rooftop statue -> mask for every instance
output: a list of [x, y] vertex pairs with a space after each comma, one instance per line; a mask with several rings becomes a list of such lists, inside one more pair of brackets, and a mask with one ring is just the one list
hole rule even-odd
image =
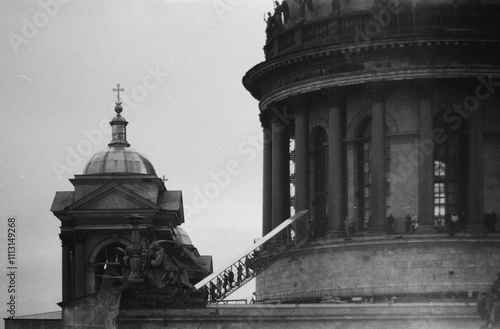
[[[204, 305], [203, 293], [194, 289], [193, 284], [189, 281], [188, 272], [195, 272], [208, 274], [205, 262], [179, 242], [168, 240], [161, 240], [150, 242], [144, 237], [140, 244], [140, 261], [138, 269], [133, 269], [133, 262], [129, 261], [132, 248], [128, 247], [124, 250], [120, 248], [116, 249], [121, 253], [120, 262], [126, 282], [123, 303], [128, 307], [144, 306], [153, 307], [174, 307], [199, 306]], [[143, 283], [138, 284], [133, 281], [131, 275], [135, 270], [139, 273]]]
[[266, 14], [268, 15], [267, 20], [264, 14], [264, 20], [267, 24], [266, 29], [266, 35], [268, 39], [272, 37], [277, 31], [282, 30], [285, 24], [287, 24], [290, 18], [290, 11], [287, 1], [283, 0], [280, 5], [278, 1], [274, 1], [275, 11], [273, 15], [269, 12]]
[[[154, 241], [149, 245], [149, 249], [143, 252], [142, 260], [144, 265], [141, 272], [144, 278], [146, 286], [150, 289], [161, 291], [173, 287], [190, 290], [194, 287], [189, 281], [187, 273], [188, 270], [199, 271], [205, 271], [205, 263], [194, 255], [181, 244], [177, 242], [168, 240], [160, 240]], [[148, 243], [147, 240], [143, 239], [145, 247]]]

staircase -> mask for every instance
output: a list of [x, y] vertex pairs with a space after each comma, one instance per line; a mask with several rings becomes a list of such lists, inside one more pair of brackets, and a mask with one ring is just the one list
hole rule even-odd
[[195, 289], [203, 289], [208, 296], [207, 302], [213, 304], [219, 303], [232, 293], [262, 272], [274, 262], [292, 249], [300, 246], [308, 240], [309, 236], [309, 214], [307, 210], [303, 210], [283, 222], [277, 227], [246, 250], [221, 270], [206, 277], [195, 285]]

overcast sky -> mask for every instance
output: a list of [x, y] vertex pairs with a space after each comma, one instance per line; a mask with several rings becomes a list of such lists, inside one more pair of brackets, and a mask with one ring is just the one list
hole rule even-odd
[[[264, 60], [263, 47], [265, 39], [263, 13], [272, 10], [272, 0], [119, 0], [54, 1], [0, 0], [0, 148], [0, 196], [1, 240], [0, 273], [5, 273], [7, 257], [6, 246], [7, 218], [16, 217], [17, 268], [16, 289], [17, 315], [58, 310], [57, 302], [61, 301], [61, 249], [58, 235], [60, 222], [49, 210], [56, 191], [74, 190], [68, 179], [81, 173], [87, 161], [112, 139], [107, 123], [113, 118], [115, 94], [111, 91], [119, 82], [124, 89], [124, 117], [129, 121], [127, 138], [131, 146], [150, 160], [159, 176], [167, 176], [167, 189], [183, 191], [186, 221], [182, 226], [189, 234], [200, 253], [213, 255], [215, 267], [222, 266], [261, 235], [262, 156], [258, 140], [261, 136], [257, 102], [242, 86], [241, 79], [247, 70]], [[7, 276], [1, 275], [1, 318], [6, 317]], [[237, 172], [215, 188], [217, 173], [227, 171], [227, 166], [237, 166]], [[234, 296], [250, 296], [253, 288]]]

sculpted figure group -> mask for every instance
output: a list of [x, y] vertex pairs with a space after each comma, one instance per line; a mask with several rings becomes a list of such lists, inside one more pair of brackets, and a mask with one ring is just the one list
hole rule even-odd
[[[282, 0], [281, 5], [278, 1], [274, 1], [274, 13], [268, 12], [266, 17], [264, 13], [264, 20], [266, 24], [266, 34], [268, 39], [272, 37], [276, 33], [283, 29], [291, 18], [291, 13], [289, 5], [286, 0]], [[297, 22], [299, 23], [304, 21], [306, 17], [306, 9], [310, 12], [314, 12], [314, 0], [293, 0], [296, 4], [298, 9], [297, 16]], [[349, 0], [331, 0], [331, 11], [329, 15], [340, 14], [342, 8], [349, 8], [350, 6]], [[375, 0], [379, 2], [383, 0]]]
[[284, 24], [287, 24], [290, 18], [290, 11], [287, 1], [283, 0], [281, 4], [277, 1], [274, 2], [274, 8], [275, 12], [272, 16], [270, 12], [267, 13], [267, 20], [264, 14], [264, 20], [267, 24], [266, 29], [266, 34], [267, 38], [271, 38], [275, 33], [283, 29]]
[[[169, 240], [164, 240], [154, 241], [150, 243], [146, 238], [143, 238], [141, 244], [141, 260], [139, 272], [147, 289], [158, 291], [163, 291], [169, 288], [175, 287], [185, 290], [190, 290], [194, 287], [189, 281], [188, 274], [188, 270], [205, 271], [204, 263], [195, 256], [181, 244], [177, 242]], [[116, 249], [122, 254], [121, 264], [122, 262], [122, 272], [124, 276], [128, 278], [132, 270], [130, 264], [130, 258], [131, 248], [127, 246], [126, 250], [119, 248]]]

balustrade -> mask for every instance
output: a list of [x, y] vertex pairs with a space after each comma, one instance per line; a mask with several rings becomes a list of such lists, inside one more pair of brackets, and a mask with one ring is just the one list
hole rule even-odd
[[355, 45], [360, 42], [364, 43], [387, 38], [394, 38], [400, 36], [409, 36], [422, 37], [463, 33], [463, 35], [500, 35], [500, 27], [498, 23], [500, 17], [500, 6], [477, 7], [473, 5], [461, 5], [456, 8], [452, 5], [433, 5], [429, 6], [418, 6], [414, 8], [407, 6], [398, 14], [384, 13], [383, 19], [372, 12], [368, 11], [354, 12], [339, 16], [333, 16], [308, 22], [299, 23], [281, 31], [268, 40], [264, 48], [267, 59], [290, 52], [300, 47], [304, 48], [317, 46], [319, 40], [323, 40], [323, 45], [348, 44]]

